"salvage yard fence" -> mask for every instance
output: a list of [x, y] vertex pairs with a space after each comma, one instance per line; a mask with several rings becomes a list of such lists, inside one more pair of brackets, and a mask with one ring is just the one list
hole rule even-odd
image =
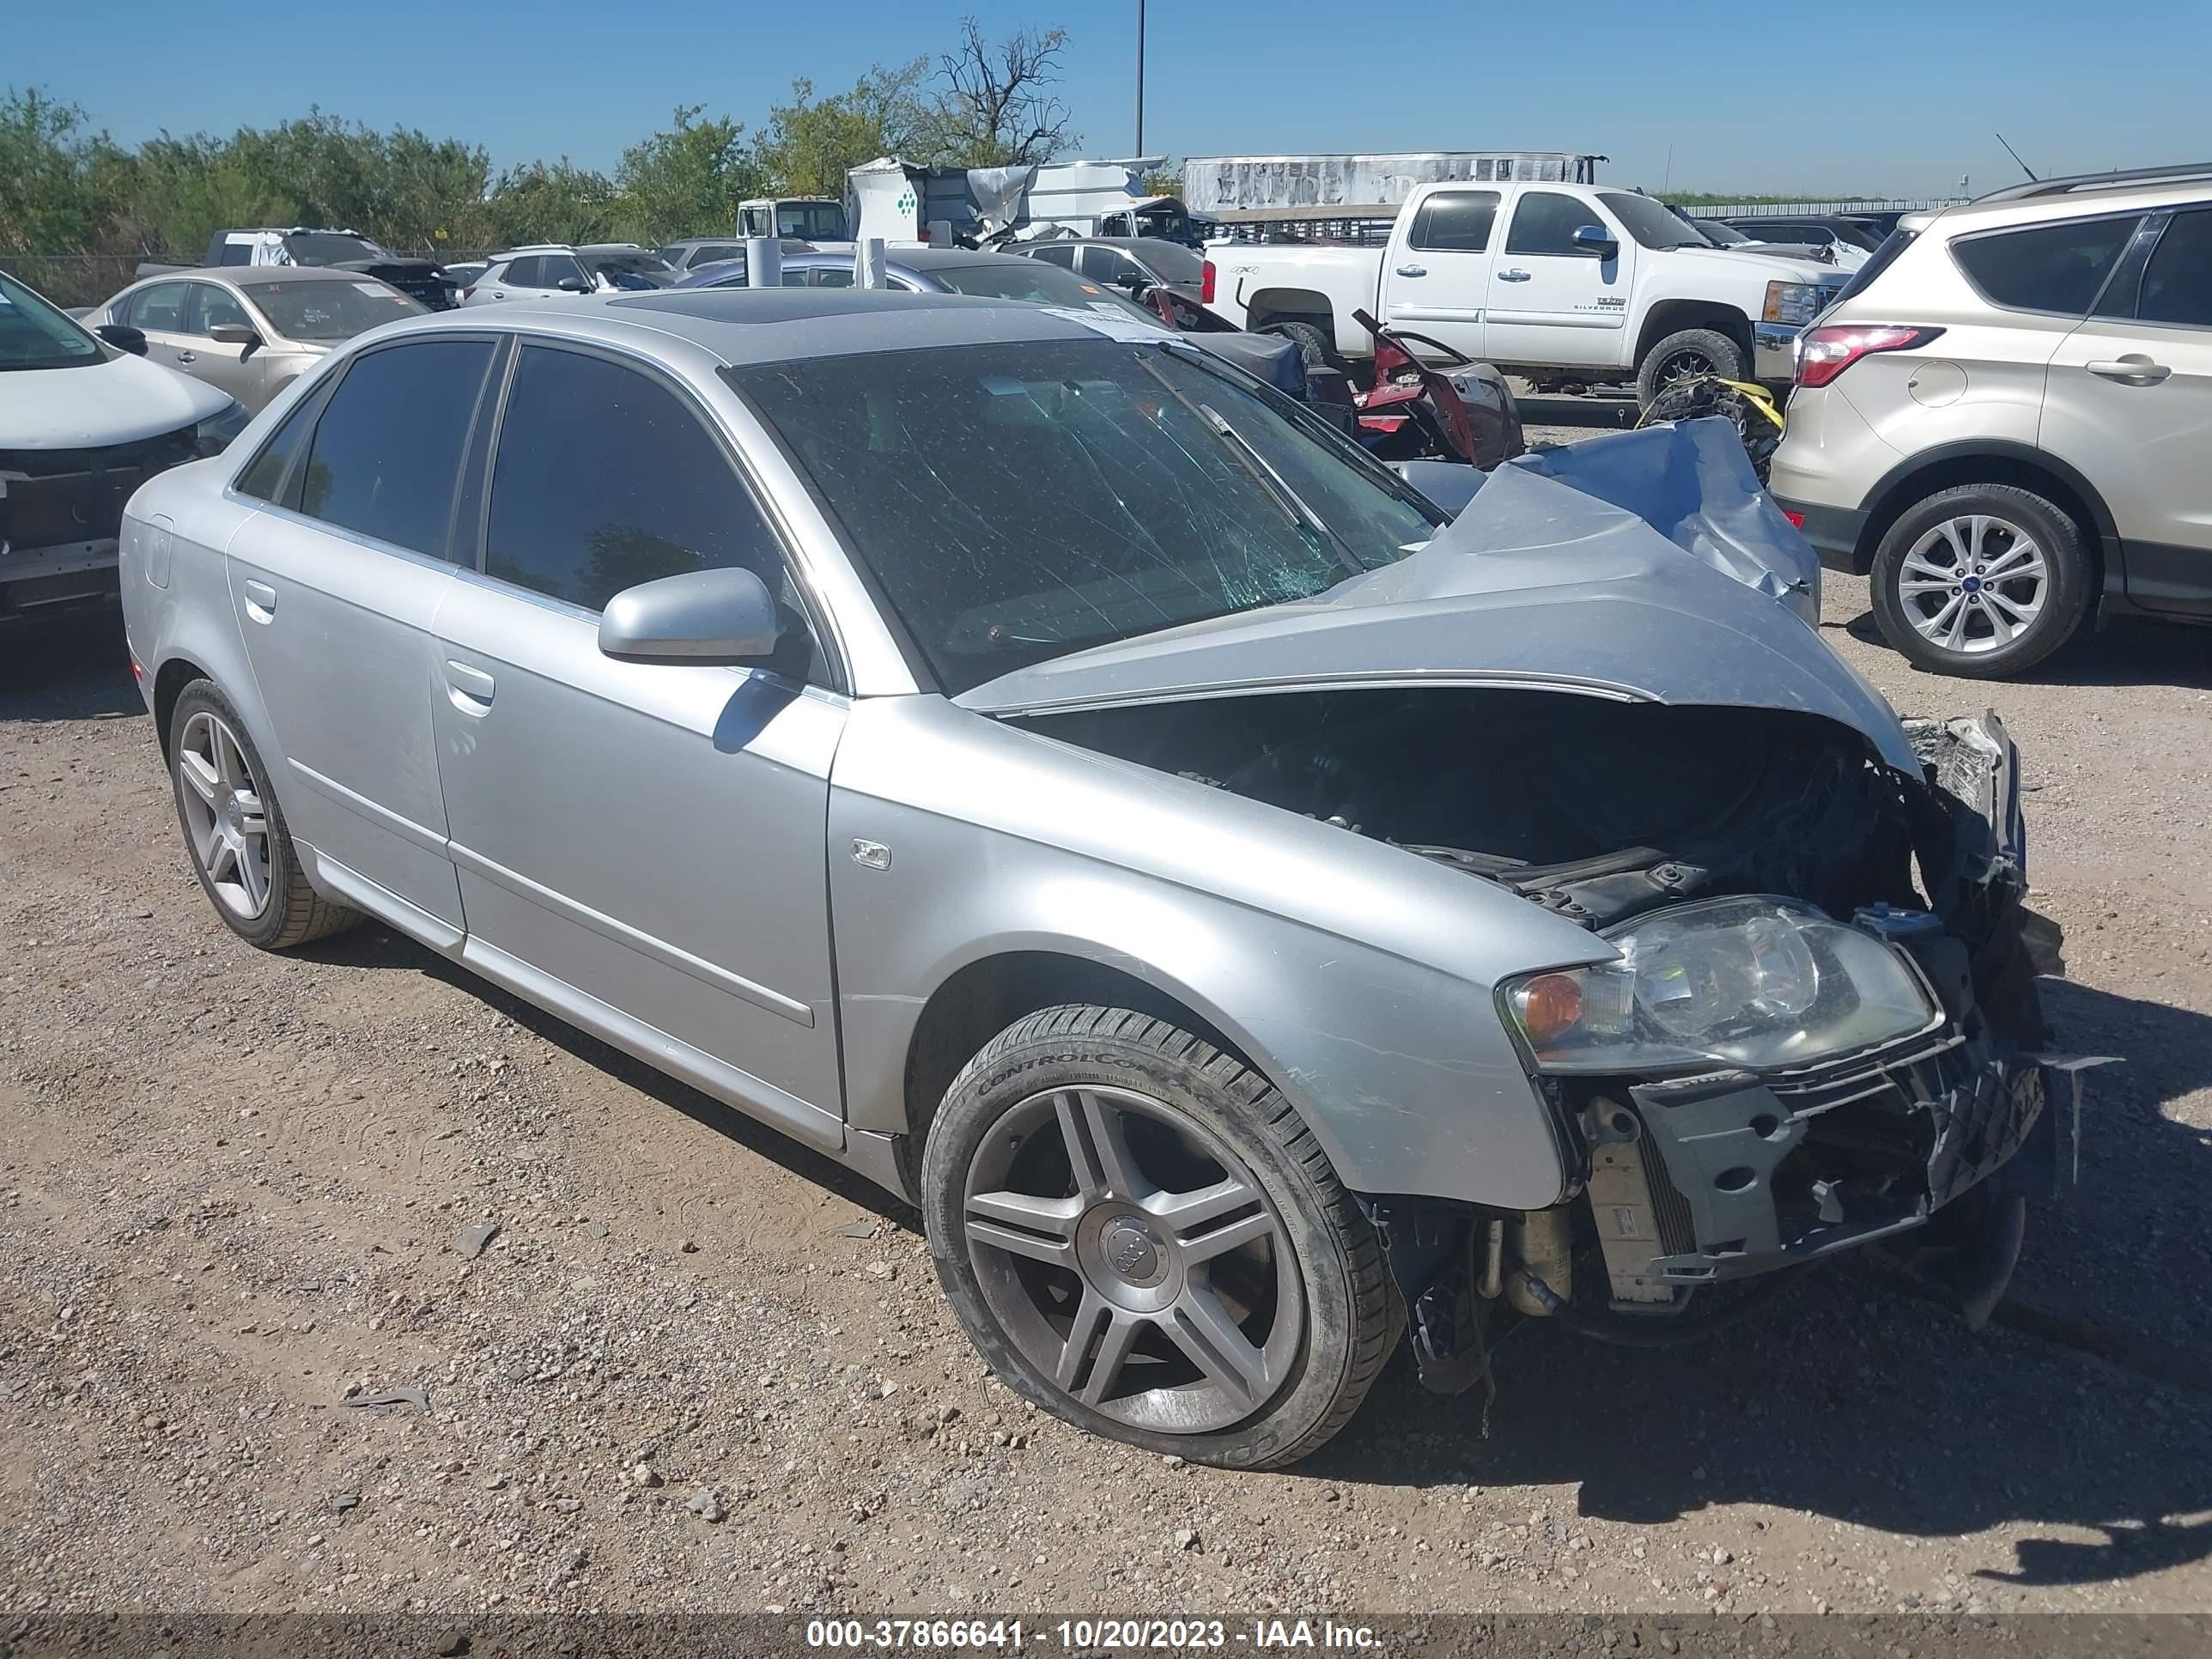
[[1698, 204], [1685, 209], [1695, 218], [1707, 219], [1771, 217], [1800, 218], [1890, 212], [1929, 210], [1959, 204], [1968, 199], [1961, 196], [1929, 198], [1863, 198], [1789, 203], [1760, 202], [1731, 204]]
[[0, 269], [59, 306], [68, 308], [96, 307], [132, 282], [142, 255], [66, 254], [63, 255], [0, 255]]

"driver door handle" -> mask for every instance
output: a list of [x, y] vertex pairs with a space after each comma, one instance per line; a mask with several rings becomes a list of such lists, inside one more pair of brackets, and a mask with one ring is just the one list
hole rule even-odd
[[443, 664], [450, 700], [460, 713], [480, 716], [488, 713], [494, 699], [495, 682], [491, 673], [456, 660], [448, 659]]
[[2153, 362], [2148, 356], [2140, 354], [2128, 354], [2117, 360], [2087, 362], [2084, 366], [2094, 375], [2128, 385], [2139, 386], [2157, 385], [2169, 378], [2172, 371], [2170, 367]]
[[178, 352], [175, 361], [183, 364], [188, 364], [197, 361], [197, 354], [188, 349], [180, 349]]
[[1498, 281], [1517, 283], [1530, 280], [1531, 273], [1517, 268], [1511, 268], [1498, 272]]
[[1406, 277], [1419, 277], [1427, 275], [1425, 267], [1417, 264], [1407, 264], [1395, 267], [1395, 274]]

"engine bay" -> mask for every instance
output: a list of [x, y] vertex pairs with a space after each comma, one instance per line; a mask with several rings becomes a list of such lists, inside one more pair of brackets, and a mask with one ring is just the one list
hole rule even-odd
[[1820, 718], [1778, 709], [1663, 706], [1538, 690], [1421, 687], [1288, 693], [1088, 710], [1025, 720], [1051, 736], [1378, 838], [1500, 885], [1594, 929], [1689, 897], [1748, 892], [1785, 893], [1843, 918], [1868, 903], [1922, 904], [1912, 886], [1912, 820], [1899, 779], [1874, 763], [1857, 733]]

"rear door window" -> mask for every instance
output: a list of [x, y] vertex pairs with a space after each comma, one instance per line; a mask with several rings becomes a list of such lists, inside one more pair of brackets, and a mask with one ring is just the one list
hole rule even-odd
[[501, 283], [518, 287], [536, 287], [544, 285], [540, 280], [544, 261], [538, 256], [529, 256], [511, 260], [497, 277]]
[[1991, 303], [2008, 308], [2073, 315], [2085, 314], [2128, 245], [2140, 220], [2137, 215], [2063, 222], [1960, 239], [1950, 245], [1953, 257], [1976, 290]]
[[2145, 267], [2136, 315], [2142, 321], [2212, 328], [2212, 206], [2177, 212], [2160, 239]]
[[1501, 198], [1498, 191], [1455, 191], [1437, 192], [1426, 198], [1418, 213], [1410, 233], [1410, 246], [1421, 251], [1485, 252], [1488, 247]]
[[185, 282], [159, 283], [140, 291], [131, 301], [128, 324], [143, 331], [171, 333], [185, 333], [193, 285]]
[[1076, 250], [1072, 246], [1056, 245], [1036, 249], [1030, 256], [1065, 268], [1073, 269]]
[[415, 552], [447, 559], [453, 505], [464, 452], [495, 349], [489, 339], [423, 340], [368, 352], [353, 362], [315, 426], [301, 489], [300, 510], [307, 515]]

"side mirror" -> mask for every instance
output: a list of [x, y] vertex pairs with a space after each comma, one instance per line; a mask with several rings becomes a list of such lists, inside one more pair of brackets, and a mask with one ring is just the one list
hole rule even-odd
[[1581, 226], [1573, 233], [1572, 242], [1578, 252], [1603, 259], [1618, 258], [1620, 248], [1617, 240], [1601, 226], [1595, 224]]
[[560, 291], [580, 294], [591, 291], [591, 286], [585, 279], [573, 276], [559, 278], [556, 286]]
[[1113, 280], [1115, 284], [1133, 295], [1140, 293], [1152, 285], [1150, 279], [1142, 273], [1135, 271], [1127, 271], [1118, 274]]
[[97, 325], [93, 331], [105, 342], [124, 351], [143, 356], [148, 353], [148, 341], [145, 333], [136, 327], [112, 323]]
[[775, 653], [781, 629], [775, 601], [759, 576], [742, 568], [727, 567], [672, 575], [639, 584], [616, 593], [603, 609], [597, 641], [603, 654], [623, 660], [678, 664], [739, 665], [764, 660]]
[[264, 343], [257, 330], [249, 325], [238, 324], [216, 324], [210, 329], [210, 337], [219, 343], [245, 347], [248, 354]]

